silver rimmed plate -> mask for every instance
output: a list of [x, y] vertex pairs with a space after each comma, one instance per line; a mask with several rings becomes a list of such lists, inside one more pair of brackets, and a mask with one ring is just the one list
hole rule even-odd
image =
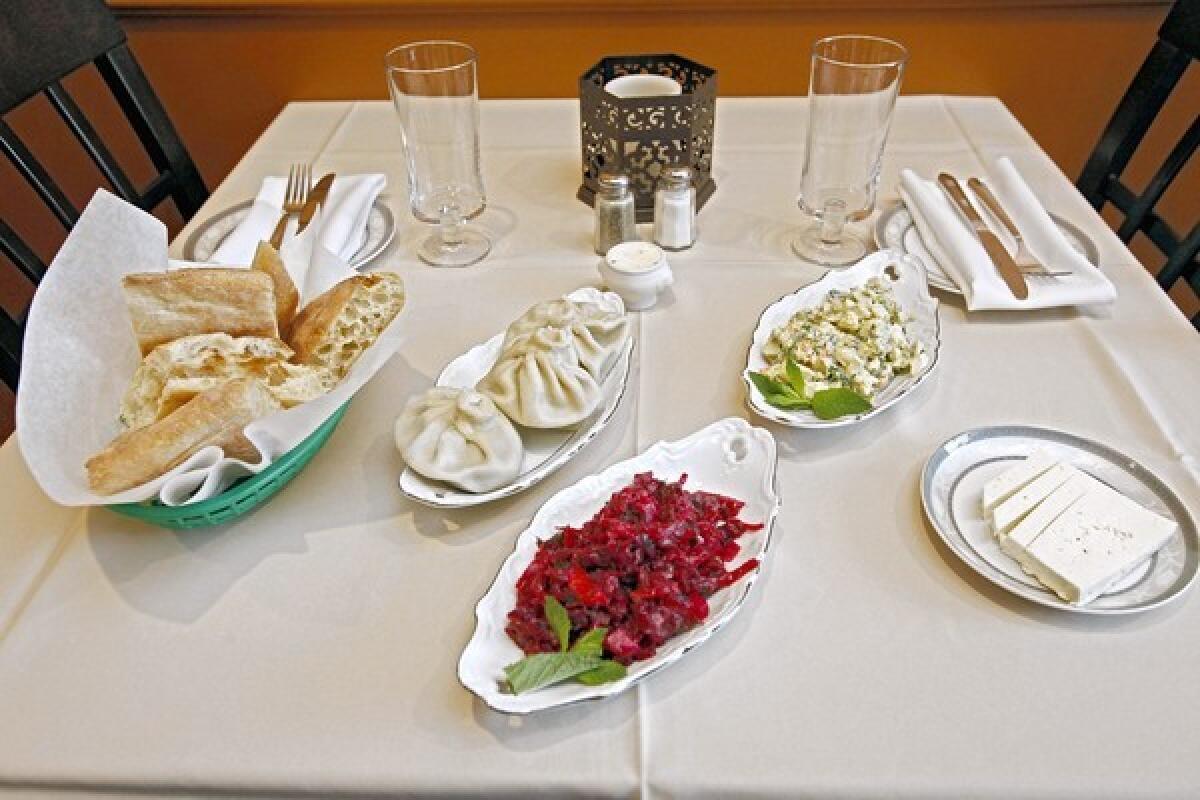
[[[253, 201], [245, 201], [229, 208], [212, 217], [194, 231], [184, 245], [183, 260], [207, 263], [223, 241], [245, 218], [253, 205]], [[392, 213], [381, 198], [375, 201], [368, 215], [365, 237], [363, 244], [350, 259], [350, 267], [360, 269], [379, 256], [396, 235], [396, 223]]]
[[[898, 402], [923, 382], [937, 364], [940, 345], [938, 301], [929, 294], [926, 273], [920, 262], [892, 251], [872, 253], [850, 268], [829, 272], [819, 280], [781, 298], [766, 309], [758, 321], [747, 356], [747, 363], [742, 375], [748, 407], [759, 416], [786, 426], [800, 428], [829, 428], [853, 424], [877, 415]], [[750, 379], [750, 372], [761, 372], [767, 365], [764, 349], [774, 331], [788, 322], [799, 311], [818, 306], [832, 290], [850, 291], [877, 277], [889, 283], [899, 306], [907, 315], [906, 332], [922, 344], [922, 352], [910, 372], [896, 376], [872, 398], [872, 407], [864, 413], [830, 420], [819, 419], [811, 410], [783, 410], [770, 405]]]
[[[520, 714], [616, 695], [655, 672], [675, 662], [707, 640], [734, 617], [744, 603], [761, 572], [781, 503], [776, 482], [776, 442], [770, 433], [739, 418], [725, 418], [677, 442], [658, 442], [636, 457], [611, 466], [553, 495], [538, 511], [527, 529], [517, 537], [514, 550], [504, 562], [496, 579], [476, 607], [476, 628], [460, 659], [458, 669], [459, 681], [491, 708], [505, 713]], [[503, 668], [524, 655], [506, 633], [507, 616], [516, 603], [516, 583], [536, 555], [540, 542], [555, 536], [564, 525], [580, 525], [595, 515], [616, 492], [629, 484], [637, 473], [650, 472], [662, 480], [674, 480], [687, 473], [686, 489], [716, 492], [745, 502], [739, 518], [764, 526], [739, 538], [740, 552], [728, 566], [734, 568], [750, 559], [757, 559], [760, 565], [739, 581], [709, 596], [709, 615], [703, 622], [670, 639], [649, 659], [635, 662], [623, 679], [594, 687], [570, 681], [515, 696], [502, 690]]]
[[[930, 253], [921, 239], [910, 213], [902, 202], [896, 202], [882, 210], [874, 225], [873, 233], [877, 246], [883, 249], [888, 249], [917, 258], [925, 268], [930, 286], [943, 291], [961, 295], [961, 290], [944, 272]], [[1099, 255], [1096, 246], [1089, 236], [1071, 222], [1051, 212], [1050, 217], [1058, 227], [1072, 248], [1081, 254], [1090, 263], [1099, 269]]]
[[[1016, 595], [1048, 607], [1083, 614], [1128, 614], [1154, 609], [1179, 596], [1195, 579], [1200, 553], [1195, 524], [1180, 500], [1165, 484], [1143, 466], [1123, 454], [1085, 438], [1050, 429], [1021, 426], [997, 426], [972, 430], [956, 435], [936, 449], [922, 470], [921, 491], [925, 512], [940, 537], [961, 560], [986, 579]], [[1177, 523], [1178, 530], [1165, 546], [1106, 594], [1083, 606], [1069, 604], [1024, 572], [1017, 562], [1001, 551], [981, 510], [982, 485], [1035, 449], [1041, 449], [1087, 473], [1150, 510]]]
[[[519, 428], [525, 450], [520, 473], [512, 483], [487, 492], [472, 493], [439, 481], [427, 479], [410, 468], [405, 469], [399, 478], [399, 488], [409, 498], [424, 505], [441, 508], [467, 508], [511, 496], [530, 488], [566, 464], [602, 431], [612, 419], [625, 393], [631, 369], [634, 338], [631, 333], [623, 346], [619, 357], [600, 383], [602, 395], [600, 406], [591, 417], [575, 428], [539, 430]], [[504, 336], [502, 332], [451, 361], [437, 378], [436, 385], [459, 388], [474, 388], [500, 358]], [[570, 299], [595, 303], [624, 312], [624, 306], [618, 294], [583, 287], [567, 295]]]

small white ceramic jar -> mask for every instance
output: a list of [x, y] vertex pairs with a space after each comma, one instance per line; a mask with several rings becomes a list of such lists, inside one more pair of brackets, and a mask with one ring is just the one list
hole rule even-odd
[[617, 244], [608, 251], [599, 268], [600, 273], [607, 286], [620, 295], [629, 310], [646, 310], [656, 303], [658, 294], [673, 283], [673, 275], [662, 248], [649, 242], [631, 241]]

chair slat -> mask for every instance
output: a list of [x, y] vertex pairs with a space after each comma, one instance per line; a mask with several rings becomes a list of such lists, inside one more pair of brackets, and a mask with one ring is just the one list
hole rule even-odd
[[1144, 220], [1200, 145], [1200, 116], [1197, 117], [1168, 156], [1142, 193], [1126, 212], [1126, 218], [1118, 230], [1118, 236], [1126, 242], [1140, 229]]
[[72, 204], [40, 163], [6, 122], [0, 119], [0, 146], [5, 154], [27, 181], [35, 190], [65, 228], [70, 229], [79, 217], [79, 212]]
[[1121, 176], [1152, 123], [1191, 61], [1190, 55], [1167, 42], [1159, 41], [1152, 49], [1117, 108], [1077, 182], [1077, 187], [1094, 208], [1101, 211], [1106, 200], [1105, 186], [1113, 176]]
[[46, 271], [46, 266], [26, 244], [4, 221], [0, 219], [0, 252], [13, 262], [25, 277], [35, 285], [39, 284]]
[[0, 378], [12, 391], [16, 393], [19, 377], [19, 370], [22, 341], [22, 331], [17, 322], [0, 308]]
[[208, 194], [200, 175], [157, 96], [149, 88], [149, 82], [127, 46], [123, 44], [109, 51], [96, 60], [96, 66], [107, 83], [155, 165], [160, 171], [174, 175], [171, 195], [185, 219], [194, 215], [207, 198]]
[[1165, 289], [1169, 289], [1174, 283], [1182, 278], [1186, 281], [1196, 290], [1197, 285], [1195, 281], [1200, 275], [1200, 267], [1196, 262], [1197, 255], [1200, 251], [1200, 224], [1197, 224], [1169, 257], [1166, 263], [1160, 271], [1157, 277], [1158, 283]]
[[128, 202], [141, 206], [142, 197], [140, 193], [117, 163], [99, 135], [71, 96], [59, 82], [53, 82], [46, 88], [45, 93], [52, 104], [116, 193]]
[[[1179, 246], [1180, 240], [1172, 227], [1155, 212], [1151, 211], [1146, 214], [1139, 228], [1162, 253], [1169, 254]], [[1133, 207], [1137, 200], [1137, 195], [1127, 187], [1115, 180], [1107, 188], [1108, 197], [1115, 207], [1123, 213], [1128, 212]], [[1123, 239], [1127, 244], [1133, 235], [1127, 239]]]

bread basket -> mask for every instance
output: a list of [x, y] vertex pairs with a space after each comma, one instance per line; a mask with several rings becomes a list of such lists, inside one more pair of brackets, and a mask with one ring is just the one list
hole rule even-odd
[[179, 530], [206, 527], [232, 522], [262, 505], [282, 489], [310, 461], [326, 442], [342, 418], [349, 403], [341, 406], [306, 439], [258, 473], [240, 481], [218, 496], [196, 503], [179, 506], [166, 506], [155, 501], [111, 505], [106, 507], [117, 513], [166, 528]]

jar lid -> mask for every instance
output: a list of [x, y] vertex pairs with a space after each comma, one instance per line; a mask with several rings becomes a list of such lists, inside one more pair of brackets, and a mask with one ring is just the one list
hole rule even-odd
[[671, 188], [683, 188], [691, 185], [692, 179], [692, 170], [689, 166], [682, 164], [672, 164], [663, 168], [660, 174], [660, 180], [667, 186]]
[[621, 192], [630, 189], [630, 178], [627, 174], [611, 171], [602, 171], [598, 177], [598, 183], [599, 187], [602, 191]]

